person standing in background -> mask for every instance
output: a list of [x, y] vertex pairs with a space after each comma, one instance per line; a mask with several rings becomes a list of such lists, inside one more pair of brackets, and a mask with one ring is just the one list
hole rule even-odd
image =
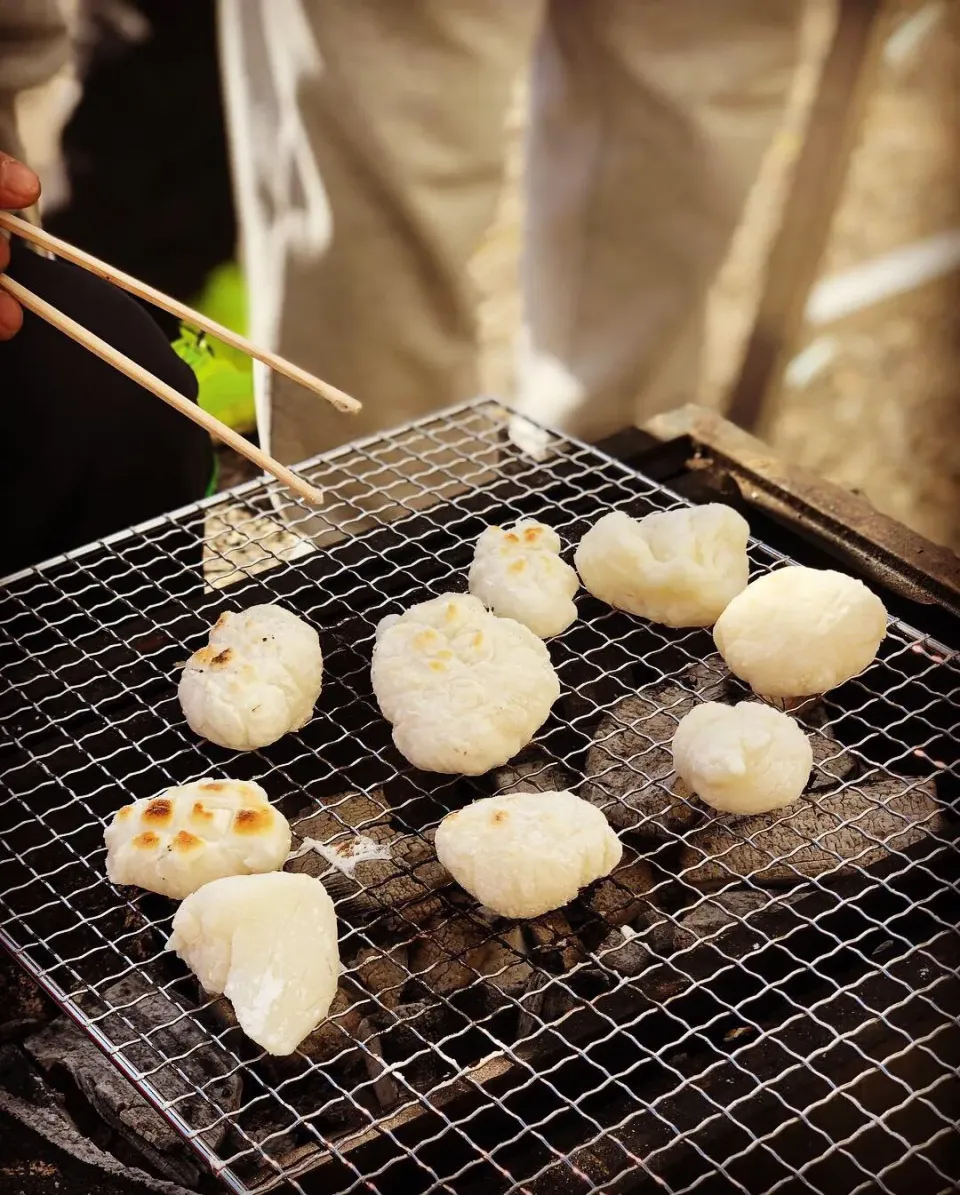
[[[242, 333], [245, 327], [244, 288], [236, 260], [237, 239], [218, 61], [217, 0], [60, 0], [68, 15], [73, 46], [72, 104], [59, 131], [57, 156], [47, 153], [43, 221], [50, 232]], [[177, 317], [151, 306], [150, 314], [198, 376], [200, 405], [239, 431], [252, 431], [254, 424], [251, 367], [245, 355], [181, 325]], [[11, 30], [25, 54], [42, 48], [37, 28]], [[16, 13], [34, 15], [20, 0], [0, 0], [0, 21]], [[59, 18], [62, 61], [69, 50], [55, 2], [46, 9], [50, 26]], [[49, 97], [38, 104], [47, 117], [47, 129], [58, 124]], [[38, 134], [51, 143], [34, 113], [32, 147], [39, 153]]]
[[[218, 65], [215, 0], [76, 0], [76, 67], [81, 94], [62, 131], [61, 147], [66, 185], [65, 203], [47, 205], [43, 221], [50, 232], [184, 302], [195, 304], [212, 272], [235, 257], [236, 234]], [[179, 333], [179, 320], [155, 309], [151, 312], [173, 341]]]
[[[0, 502], [9, 513], [0, 559], [0, 576], [75, 548], [203, 496], [212, 487], [213, 449], [207, 433], [37, 316], [23, 312], [8, 294], [0, 291], [0, 386], [4, 432], [0, 446]], [[33, 251], [24, 240], [0, 238], [0, 268], [26, 288], [82, 324], [191, 399], [197, 398], [197, 381], [142, 304], [96, 275]], [[16, 120], [17, 92], [46, 83], [68, 61], [72, 46], [57, 0], [0, 0], [0, 209], [36, 216], [41, 182], [25, 163]], [[178, 533], [182, 564], [200, 569], [203, 549], [198, 537]]]
[[492, 220], [504, 176], [504, 124], [518, 77], [532, 62], [521, 275], [525, 317], [518, 348], [516, 405], [522, 413], [592, 441], [689, 399], [695, 386], [706, 297], [783, 112], [797, 54], [802, 4], [797, 0], [315, 0], [220, 0], [221, 48], [253, 337], [363, 400], [359, 419], [341, 417], [282, 379], [258, 375], [258, 420], [262, 442], [287, 463], [474, 396], [477, 389], [476, 325], [467, 265]]

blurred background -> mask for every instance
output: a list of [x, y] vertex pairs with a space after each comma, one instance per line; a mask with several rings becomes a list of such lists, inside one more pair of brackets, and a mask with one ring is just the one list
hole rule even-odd
[[[759, 308], [783, 280], [769, 278], [770, 250], [789, 233], [789, 197], [814, 117], [827, 127], [851, 106], [850, 94], [822, 92], [824, 62], [836, 49], [838, 20], [863, 20], [865, 10], [878, 9], [871, 48], [838, 72], [841, 84], [864, 101], [852, 146], [835, 148], [849, 163], [838, 204], [828, 212], [829, 234], [785, 368], [765, 400], [761, 431], [785, 456], [867, 496], [876, 506], [934, 540], [960, 550], [960, 126], [960, 0], [892, 0], [866, 8], [855, 0], [805, 0], [801, 58], [787, 111], [710, 299], [707, 344], [694, 401], [726, 410]], [[245, 324], [244, 273], [237, 261], [235, 228], [217, 63], [216, 4], [209, 0], [66, 1], [78, 49], [78, 59], [47, 84], [18, 96], [19, 120], [28, 160], [44, 179], [44, 220], [52, 230], [238, 328]], [[483, 390], [509, 397], [519, 319], [517, 268], [522, 211], [521, 178], [527, 80], [517, 77], [508, 123], [509, 166], [496, 217], [470, 267], [478, 290]], [[219, 353], [212, 359], [175, 326], [168, 332], [201, 375], [201, 400], [246, 432], [253, 424], [251, 373], [244, 362]], [[242, 473], [230, 466], [221, 472], [221, 485], [237, 480]], [[182, 162], [192, 162], [197, 174], [188, 180]]]

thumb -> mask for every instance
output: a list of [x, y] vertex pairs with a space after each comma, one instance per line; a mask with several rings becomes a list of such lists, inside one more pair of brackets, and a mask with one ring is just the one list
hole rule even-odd
[[0, 153], [0, 209], [15, 209], [29, 207], [38, 199], [40, 192], [40, 183], [38, 177], [26, 166], [11, 156]]

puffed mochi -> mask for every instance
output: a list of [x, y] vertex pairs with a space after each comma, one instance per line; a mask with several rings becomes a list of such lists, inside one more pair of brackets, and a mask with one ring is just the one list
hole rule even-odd
[[195, 652], [185, 664], [179, 686], [179, 700], [189, 727], [200, 736], [220, 746], [236, 750], [253, 750], [272, 744], [288, 732], [301, 729], [310, 719], [322, 687], [323, 659], [317, 632], [295, 614], [275, 604], [262, 604], [238, 613], [224, 612], [210, 632], [208, 645]]
[[483, 905], [502, 916], [514, 918], [535, 917], [569, 903], [583, 887], [610, 873], [622, 858], [622, 844], [599, 809], [568, 791], [518, 792], [481, 799], [444, 817], [436, 831], [435, 846], [438, 858], [454, 879]]
[[176, 911], [165, 950], [175, 952], [190, 968], [208, 993], [226, 995], [246, 1036], [273, 1055], [289, 1055], [325, 1019], [337, 990], [340, 964], [336, 917], [333, 902], [319, 878], [279, 871], [265, 874], [226, 877], [208, 883], [186, 898]]
[[267, 872], [280, 869], [291, 847], [290, 823], [270, 803], [264, 790], [257, 783], [227, 779], [210, 779], [170, 788], [154, 798], [140, 799], [118, 809], [105, 832], [107, 874], [112, 884], [135, 885], [180, 901], [211, 880], [233, 875]]
[[881, 600], [861, 581], [836, 571], [788, 565], [756, 579], [731, 602], [714, 626], [714, 641], [729, 670], [748, 683], [757, 694], [774, 697], [799, 697], [820, 694], [858, 675], [873, 662], [887, 628], [887, 613]]
[[715, 622], [732, 598], [746, 587], [749, 575], [747, 548], [749, 528], [742, 516], [728, 505], [713, 503], [700, 506], [652, 513], [635, 520], [620, 510], [606, 514], [583, 536], [573, 559], [585, 587], [597, 598], [617, 608], [671, 627], [707, 626]]
[[680, 720], [672, 742], [674, 769], [682, 781], [706, 804], [719, 811], [737, 814], [759, 814], [787, 806], [801, 795], [809, 779], [813, 761], [811, 743], [797, 722], [784, 712], [759, 702], [742, 702], [733, 706], [707, 701], [693, 708]]
[[550, 526], [527, 518], [507, 528], [496, 526], [487, 527], [478, 538], [468, 580], [468, 590], [497, 615], [514, 619], [544, 639], [560, 634], [576, 620], [577, 611], [573, 598], [579, 587], [577, 573], [560, 557], [561, 543], [559, 536]]
[[449, 774], [479, 775], [505, 763], [533, 738], [560, 693], [560, 684], [544, 643], [521, 623], [489, 614], [477, 597], [460, 594], [431, 599], [381, 621], [377, 629], [371, 669], [373, 689], [385, 718], [393, 724], [393, 741], [406, 759], [420, 769]]

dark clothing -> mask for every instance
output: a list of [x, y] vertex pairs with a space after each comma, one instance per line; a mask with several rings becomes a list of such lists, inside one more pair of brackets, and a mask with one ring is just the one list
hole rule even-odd
[[[61, 147], [70, 197], [65, 208], [44, 211], [44, 225], [50, 232], [186, 303], [197, 299], [213, 269], [234, 258], [237, 236], [219, 74], [214, 0], [126, 0], [132, 20], [142, 20], [140, 31], [128, 41], [110, 24], [108, 6], [89, 4], [79, 68], [82, 95], [62, 134]], [[155, 318], [172, 341], [178, 334], [178, 320], [159, 311]]]
[[[41, 319], [25, 311], [22, 330], [8, 342], [0, 343], [0, 407], [5, 431], [0, 449], [0, 506], [7, 522], [0, 540], [0, 576], [64, 552], [203, 497], [213, 472], [212, 447], [208, 433]], [[14, 237], [9, 275], [195, 401], [198, 383], [189, 367], [175, 354], [158, 325], [141, 305], [116, 287], [68, 263], [37, 256]]]

